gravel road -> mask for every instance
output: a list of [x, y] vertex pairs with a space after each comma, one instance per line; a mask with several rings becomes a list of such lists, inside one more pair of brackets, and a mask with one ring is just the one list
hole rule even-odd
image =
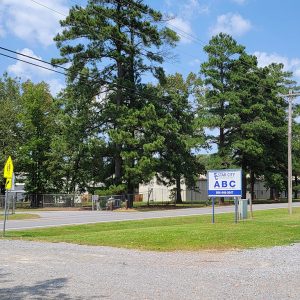
[[17, 299], [76, 299], [212, 299], [300, 299], [300, 244], [264, 249], [222, 252], [171, 252], [165, 253], [128, 250], [106, 247], [92, 247], [60, 243], [56, 244], [21, 241], [0, 240], [0, 300]]

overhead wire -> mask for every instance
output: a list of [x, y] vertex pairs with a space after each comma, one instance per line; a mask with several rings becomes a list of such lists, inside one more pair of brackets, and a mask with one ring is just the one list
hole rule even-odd
[[[67, 17], [67, 15], [46, 5], [39, 2], [35, 0], [29, 0], [36, 4], [45, 8], [62, 16]], [[182, 52], [179, 54], [183, 54], [189, 56], [194, 59], [198, 59], [196, 57], [190, 54], [183, 51], [179, 51]], [[188, 35], [189, 34], [182, 31], [182, 33], [177, 33], [181, 36], [185, 38], [189, 39], [189, 37], [184, 35]], [[81, 4], [74, 0], [69, 0], [75, 4], [80, 5], [78, 6], [82, 7]], [[153, 52], [148, 50], [144, 49], [145, 52], [149, 54], [153, 54]], [[124, 41], [116, 38], [114, 36], [114, 40], [124, 43]], [[96, 12], [100, 15], [104, 16], [105, 17], [109, 17], [103, 13]], [[127, 26], [126, 24], [120, 21], [119, 22], [119, 23], [125, 26]], [[87, 23], [84, 25], [88, 25], [86, 26], [91, 27], [91, 25]], [[139, 34], [141, 33], [135, 30], [134, 32]], [[181, 29], [176, 28], [179, 30]], [[143, 11], [144, 13], [146, 12], [144, 11]], [[126, 2], [125, 0], [124, 2]], [[129, 3], [128, 1], [127, 3]], [[174, 25], [173, 27], [175, 27]]]
[[[202, 46], [204, 46], [207, 44], [198, 37], [185, 31], [181, 28], [177, 26], [173, 25], [169, 23], [168, 25], [180, 31], [188, 36], [190, 36], [191, 37], [187, 39], [189, 39], [193, 42], [197, 43]], [[122, 0], [126, 3], [132, 6], [134, 6], [139, 9], [140, 9], [141, 12], [146, 13], [146, 11], [141, 9], [134, 1]], [[241, 61], [241, 62], [244, 66], [249, 67], [251, 68], [252, 66], [246, 62], [245, 61]], [[250, 82], [254, 83], [254, 82], [248, 79]], [[70, 0], [70, 1], [75, 2], [74, 0]]]
[[[29, 0], [36, 4], [41, 6], [65, 17], [67, 17], [67, 15], [63, 13], [39, 2], [35, 0]], [[190, 40], [192, 37], [196, 43], [195, 39], [199, 40], [197, 42], [202, 45], [204, 44], [204, 42], [194, 36], [189, 34], [183, 30], [182, 30], [178, 27], [174, 26], [172, 27], [182, 31], [183, 32], [188, 35], [190, 35]], [[141, 12], [146, 13], [146, 11], [141, 9], [137, 4], [133, 2], [129, 2], [128, 0], [122, 0], [125, 2], [130, 5], [134, 6], [139, 9], [140, 9]], [[241, 79], [244, 79], [255, 84], [256, 85], [261, 87], [263, 85], [258, 85], [258, 83], [248, 78], [244, 77]], [[64, 68], [58, 65], [55, 65], [51, 63], [40, 60], [41, 62], [49, 64], [58, 68]], [[243, 61], [240, 62], [247, 67], [251, 67], [252, 66]], [[81, 6], [79, 3], [74, 0], [69, 0], [76, 4], [80, 6]], [[119, 41], [124, 42], [124, 41], [114, 38], [114, 39]], [[25, 56], [24, 54], [19, 53], [17, 54]], [[149, 53], [153, 54], [153, 52], [148, 51], [148, 54]], [[103, 16], [107, 17], [106, 15], [102, 14]], [[89, 26], [91, 25], [89, 24], [84, 24]], [[33, 58], [31, 57], [31, 59], [35, 59]], [[125, 25], [124, 22], [123, 25]], [[147, 53], [147, 50], [145, 50], [146, 51]], [[67, 70], [69, 69], [64, 69]]]
[[[68, 77], [68, 73], [63, 72], [53, 69], [37, 64], [33, 63], [29, 61], [25, 60], [5, 54], [0, 52], [0, 55], [18, 61], [44, 69], [60, 74]], [[23, 54], [19, 52], [3, 47], [0, 47], [0, 49], [14, 53], [17, 55], [24, 56], [30, 59], [35, 60], [41, 62], [45, 64], [51, 65], [54, 67], [62, 68], [68, 72], [69, 70], [68, 68], [57, 65], [31, 56], [29, 55]], [[118, 83], [111, 82], [101, 79], [101, 82], [106, 85], [112, 85], [118, 88], [123, 88], [127, 90], [132, 91], [138, 96], [145, 99], [149, 99], [149, 97], [146, 98], [145, 95], [139, 92], [135, 89]], [[94, 81], [95, 77], [94, 79], [91, 75], [85, 74], [80, 74], [81, 76], [93, 79]]]
[[[5, 57], [13, 59], [19, 61], [35, 66], [40, 68], [55, 72], [66, 76], [67, 74], [56, 70], [54, 69], [48, 68], [44, 66], [39, 65], [25, 60], [18, 58], [2, 53], [0, 53], [0, 55]], [[34, 59], [33, 57], [32, 59]]]
[[[54, 9], [35, 0], [29, 0], [36, 4], [48, 9], [52, 11], [65, 17], [67, 17], [67, 15]], [[124, 0], [123, 1], [130, 5], [134, 5], [136, 8], [140, 9], [141, 12], [146, 13], [147, 13], [146, 11], [141, 9], [134, 3]], [[81, 6], [78, 2], [74, 0], [69, 0], [76, 4], [80, 6], [81, 8]], [[114, 40], [119, 41], [123, 43], [124, 43], [124, 41], [116, 38], [114, 38]], [[153, 54], [153, 52], [145, 50], [143, 50], [147, 52], [145, 53], [149, 53]], [[101, 15], [105, 17], [107, 17], [107, 15], [98, 13]], [[91, 27], [91, 25], [87, 23], [84, 25], [88, 25], [86, 26]], [[251, 79], [245, 79], [252, 82], [252, 83], [256, 83], [255, 82], [250, 80]], [[125, 24], [121, 22], [120, 23], [125, 26]], [[174, 26], [172, 27], [177, 27], [175, 28], [179, 29], [178, 27]], [[248, 67], [251, 65], [247, 65]], [[183, 30], [180, 31], [184, 32]], [[185, 33], [187, 34], [186, 31]], [[188, 38], [187, 36], [186, 38]]]
[[53, 64], [52, 63], [29, 55], [15, 51], [4, 47], [0, 46], [0, 50], [2, 50], [13, 53], [17, 55], [19, 55], [34, 60], [50, 65], [54, 67], [59, 68], [66, 70], [67, 70], [67, 68], [59, 65]]
[[[202, 46], [206, 44], [205, 43], [199, 39], [199, 38], [188, 33], [176, 26], [172, 27], [175, 28], [186, 34], [185, 38], [192, 40], [193, 39], [194, 41]], [[41, 3], [35, 0], [29, 0], [34, 3], [50, 10], [65, 17], [67, 17], [67, 15]], [[130, 2], [127, 0], [123, 0], [123, 2], [124, 2], [139, 9], [142, 13], [146, 14], [147, 12], [139, 7], [136, 3], [132, 2]], [[263, 86], [262, 85], [258, 85], [258, 83], [250, 79], [245, 77], [241, 77], [241, 78], [253, 83], [259, 87]], [[252, 67], [252, 66], [244, 61], [241, 61], [241, 64], [247, 67]], [[82, 7], [81, 4], [74, 0], [69, 0], [72, 2]], [[114, 40], [124, 43], [125, 42], [119, 39], [115, 38], [114, 38]], [[153, 54], [153, 52], [149, 51], [148, 51], [144, 49], [145, 52]], [[109, 17], [107, 15], [99, 13], [101, 15], [105, 17]], [[91, 25], [87, 23], [86, 24], [84, 24], [91, 28]], [[121, 22], [119, 22], [125, 26], [128, 26]]]
[[[205, 43], [196, 36], [192, 34], [187, 32], [181, 28], [172, 24], [168, 23], [169, 24], [165, 27], [171, 27], [179, 31], [182, 32], [177, 34], [180, 34], [181, 36], [181, 33], [184, 34], [185, 35], [184, 37], [199, 43], [201, 45], [205, 45]], [[137, 4], [138, 3], [127, 1], [129, 0], [123, 0], [123, 2], [124, 2], [139, 9], [141, 12], [146, 13], [147, 13], [146, 11], [140, 8]], [[75, 3], [77, 2], [74, 0], [69, 0], [71, 1]]]

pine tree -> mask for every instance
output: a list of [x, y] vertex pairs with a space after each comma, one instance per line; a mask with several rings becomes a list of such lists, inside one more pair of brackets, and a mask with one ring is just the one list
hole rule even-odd
[[[62, 58], [54, 60], [55, 63], [71, 63], [69, 78], [71, 82], [81, 84], [84, 78], [89, 81], [89, 85], [95, 96], [100, 94], [101, 89], [105, 88], [108, 92], [105, 101], [105, 106], [102, 113], [102, 119], [105, 123], [105, 131], [109, 138], [113, 152], [114, 174], [114, 183], [118, 185], [124, 183], [124, 171], [125, 165], [129, 168], [134, 166], [136, 159], [133, 154], [124, 154], [134, 152], [131, 139], [135, 139], [135, 129], [132, 125], [124, 124], [124, 117], [131, 119], [136, 118], [139, 109], [145, 105], [145, 101], [143, 93], [144, 89], [141, 82], [142, 76], [150, 72], [158, 78], [163, 74], [160, 64], [164, 61], [166, 54], [163, 49], [165, 45], [174, 46], [178, 38], [174, 32], [160, 25], [162, 20], [162, 15], [146, 5], [142, 1], [104, 0], [90, 0], [85, 8], [76, 6], [71, 9], [68, 17], [60, 23], [64, 29], [55, 39], [60, 50]], [[133, 193], [134, 186], [127, 179], [127, 193]]]
[[204, 134], [201, 128], [197, 128], [196, 124], [197, 120], [195, 110], [192, 106], [191, 99], [200, 84], [199, 79], [192, 73], [185, 79], [178, 73], [167, 77], [165, 82], [159, 86], [159, 91], [160, 95], [157, 110], [162, 118], [165, 118], [165, 125], [160, 133], [163, 138], [164, 142], [159, 152], [158, 172], [157, 173], [158, 179], [165, 184], [170, 185], [175, 185], [176, 200], [177, 204], [182, 202], [181, 191], [181, 183], [185, 182], [188, 187], [193, 188], [198, 175], [203, 171], [203, 167], [199, 163], [194, 152], [204, 144]]

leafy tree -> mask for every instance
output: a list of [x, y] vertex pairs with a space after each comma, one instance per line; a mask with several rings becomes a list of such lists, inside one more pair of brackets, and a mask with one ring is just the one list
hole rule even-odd
[[59, 112], [56, 119], [56, 132], [52, 140], [49, 168], [50, 172], [57, 175], [55, 181], [58, 189], [67, 193], [73, 193], [77, 191], [83, 191], [99, 182], [106, 183], [111, 174], [112, 163], [110, 158], [111, 152], [107, 147], [103, 137], [101, 139], [101, 126], [99, 110], [101, 109], [101, 102], [95, 97], [93, 97], [92, 91], [89, 86], [83, 85], [69, 85], [61, 94], [58, 100]]
[[[219, 168], [229, 168], [234, 164], [230, 147], [229, 136], [231, 135], [237, 121], [232, 111], [233, 103], [237, 101], [237, 96], [234, 90], [235, 85], [232, 79], [235, 76], [242, 76], [242, 74], [237, 74], [236, 63], [241, 56], [245, 54], [245, 47], [238, 44], [229, 34], [220, 33], [211, 39], [204, 49], [208, 56], [208, 60], [201, 65], [201, 73], [204, 77], [204, 82], [207, 88], [204, 100], [204, 104], [199, 109], [199, 114], [203, 116], [205, 122], [204, 125], [209, 128], [218, 130], [218, 135], [210, 137], [211, 142], [217, 144], [218, 148], [217, 156], [221, 159], [215, 158], [214, 163], [221, 163], [215, 167]], [[220, 203], [224, 203], [224, 198], [220, 198]]]
[[[19, 161], [19, 168], [26, 174], [25, 188], [28, 193], [39, 195], [47, 192], [50, 188], [50, 174], [48, 171], [48, 155], [50, 151], [51, 138], [53, 133], [53, 127], [55, 115], [53, 108], [53, 99], [49, 91], [47, 84], [43, 83], [34, 84], [30, 80], [22, 84], [21, 110], [18, 116], [18, 124], [20, 136]], [[37, 195], [32, 204], [34, 206], [39, 206], [41, 198]]]
[[[258, 68], [256, 57], [247, 54], [243, 46], [239, 45], [229, 36], [225, 34], [220, 34], [212, 39], [204, 49], [208, 54], [208, 62], [202, 64], [202, 69], [208, 89], [206, 96], [207, 103], [202, 109], [207, 120], [207, 126], [220, 129], [217, 137], [218, 155], [221, 159], [220, 167], [228, 167], [234, 165], [241, 167], [243, 171], [243, 197], [246, 197], [246, 174], [250, 173], [252, 196], [255, 177], [264, 175], [268, 184], [282, 187], [286, 170], [285, 156], [286, 150], [286, 103], [278, 94], [286, 91], [286, 87], [290, 82], [291, 74], [283, 71], [283, 66], [274, 64], [263, 68]], [[215, 162], [220, 161], [216, 156]]]
[[[1, 106], [0, 115], [0, 148], [1, 146], [0, 164], [3, 168], [8, 156], [12, 156], [15, 166], [15, 171], [19, 171], [18, 164], [18, 158], [17, 153], [20, 141], [20, 138], [18, 128], [18, 122], [17, 117], [20, 110], [20, 82], [17, 80], [10, 77], [5, 73], [0, 80], [0, 108]], [[4, 190], [5, 183], [3, 178], [3, 174], [1, 171], [0, 178], [0, 188], [3, 193]]]
[[245, 53], [244, 46], [240, 45], [230, 36], [221, 32], [219, 35], [212, 37], [208, 45], [204, 46], [204, 50], [208, 56], [208, 61], [203, 63], [201, 66], [201, 73], [204, 77], [204, 82], [208, 88], [204, 99], [206, 102], [200, 112], [206, 119], [206, 126], [210, 128], [217, 128], [219, 132], [216, 138], [212, 138], [212, 142], [217, 143], [219, 156], [222, 157], [222, 163], [226, 168], [230, 163], [227, 148], [228, 141], [227, 137], [231, 133], [233, 120], [231, 111], [232, 101], [236, 100], [236, 96], [233, 92], [234, 88], [232, 80], [235, 64], [241, 55]]
[[[246, 198], [246, 180], [245, 173], [250, 174], [251, 194], [253, 198], [253, 191], [255, 175], [263, 175], [271, 166], [277, 170], [276, 172], [282, 172], [285, 168], [285, 163], [281, 159], [285, 157], [286, 133], [286, 102], [278, 95], [285, 90], [285, 85], [290, 74], [282, 71], [282, 66], [274, 64], [264, 68], [258, 68], [256, 58], [245, 54], [236, 61], [236, 70], [233, 80], [235, 87], [236, 100], [231, 103], [232, 107], [232, 116], [236, 121], [229, 139], [235, 163], [241, 167], [244, 171], [243, 182], [243, 198]], [[272, 150], [273, 154], [267, 155]], [[242, 77], [238, 74], [244, 74]]]
[[161, 77], [163, 73], [160, 65], [164, 60], [166, 52], [162, 49], [165, 45], [174, 46], [178, 38], [174, 32], [160, 25], [162, 20], [162, 15], [146, 5], [142, 1], [104, 0], [90, 0], [85, 8], [75, 6], [70, 10], [69, 15], [61, 24], [64, 29], [62, 33], [57, 35], [55, 39], [61, 54], [62, 58], [53, 61], [57, 63], [71, 63], [69, 78], [73, 83], [82, 84], [82, 78], [88, 79], [89, 85], [95, 96], [100, 94], [101, 89], [105, 88], [107, 92], [105, 107], [101, 116], [105, 123], [104, 132], [109, 138], [110, 146], [113, 150], [114, 178], [114, 185], [122, 184], [126, 179], [127, 192], [132, 193], [134, 189], [134, 184], [128, 181], [129, 173], [123, 169], [133, 169], [136, 159], [134, 153], [136, 152], [133, 146], [135, 137], [135, 129], [133, 125], [125, 122], [124, 117], [132, 121], [139, 113], [140, 107], [144, 107], [144, 99], [140, 96], [145, 90], [141, 81], [143, 75], [150, 72], [157, 77]]
[[159, 105], [157, 108], [162, 118], [166, 119], [166, 125], [160, 133], [164, 141], [163, 146], [159, 151], [159, 156], [158, 171], [157, 175], [160, 181], [168, 185], [175, 185], [177, 203], [182, 203], [181, 192], [181, 182], [184, 180], [188, 187], [195, 187], [195, 180], [199, 174], [203, 171], [203, 167], [199, 163], [194, 152], [204, 144], [204, 135], [202, 129], [196, 126], [197, 119], [193, 108], [191, 104], [191, 97], [201, 82], [194, 74], [190, 73], [186, 80], [178, 73], [167, 77], [164, 83], [159, 86]]
[[[293, 167], [294, 185], [293, 190], [294, 188], [294, 198], [297, 200], [300, 188], [299, 182], [300, 170], [300, 124], [294, 121], [292, 127], [293, 125], [292, 136], [292, 159]], [[300, 109], [298, 105], [297, 105], [295, 110], [294, 113], [294, 118], [298, 118], [299, 116]]]

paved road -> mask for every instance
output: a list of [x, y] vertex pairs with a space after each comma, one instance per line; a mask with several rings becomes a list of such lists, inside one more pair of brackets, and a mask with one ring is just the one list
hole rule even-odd
[[[84, 224], [106, 222], [116, 221], [137, 220], [156, 218], [162, 218], [182, 216], [202, 215], [211, 214], [211, 207], [199, 208], [176, 209], [160, 211], [138, 212], [119, 212], [115, 211], [111, 212], [107, 211], [43, 211], [36, 212], [42, 217], [40, 219], [24, 220], [8, 220], [6, 226], [7, 230], [26, 229], [43, 227], [47, 227], [67, 225]], [[282, 208], [287, 208], [287, 204], [261, 204], [252, 206], [254, 210], [260, 210]], [[216, 213], [234, 212], [234, 206], [216, 207]], [[293, 207], [300, 207], [300, 203], [293, 203]], [[3, 221], [0, 222], [0, 230], [2, 230], [3, 225]]]
[[52, 299], [69, 300], [111, 299], [115, 300], [170, 299], [174, 300], [191, 299], [212, 300], [219, 299], [230, 300], [241, 299], [250, 300], [254, 299], [265, 300], [298, 300], [300, 296], [300, 244], [289, 246], [263, 249], [223, 252], [210, 251], [194, 252], [172, 252], [164, 253], [129, 250], [105, 247], [92, 247], [60, 243], [55, 244], [20, 241], [0, 240], [0, 300]]

